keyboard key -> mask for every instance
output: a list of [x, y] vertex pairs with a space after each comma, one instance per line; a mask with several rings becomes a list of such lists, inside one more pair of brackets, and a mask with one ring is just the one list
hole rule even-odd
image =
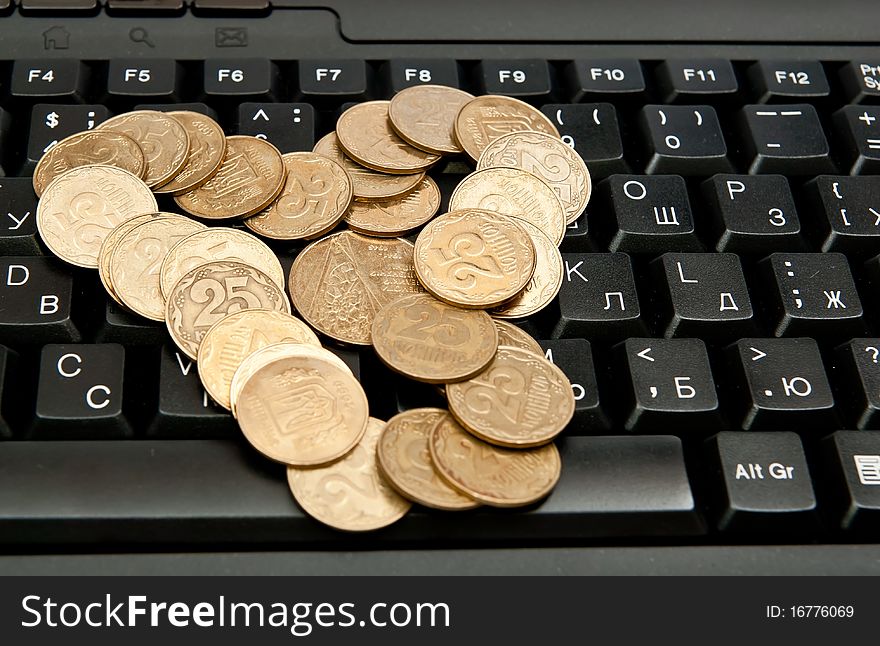
[[617, 173], [626, 173], [631, 170], [624, 158], [623, 145], [615, 107], [609, 103], [597, 103], [593, 104], [547, 104], [542, 107], [542, 111], [556, 126], [564, 142], [578, 152], [587, 164], [593, 181]]
[[830, 92], [828, 81], [821, 63], [817, 61], [759, 61], [751, 66], [748, 71], [749, 78], [754, 87], [755, 97], [759, 102], [764, 103], [789, 100], [827, 98]]
[[721, 99], [735, 95], [738, 90], [738, 82], [730, 61], [721, 59], [690, 59], [686, 60], [672, 60], [662, 63], [657, 69], [657, 79], [664, 102], [706, 101], [710, 99]]
[[774, 253], [759, 263], [760, 272], [769, 291], [765, 295], [770, 306], [769, 315], [775, 336], [792, 336], [808, 334], [831, 335], [858, 335], [864, 331], [863, 309], [846, 257], [839, 253]]
[[624, 398], [623, 419], [626, 430], [643, 430], [653, 428], [680, 431], [714, 428], [720, 423], [718, 398], [705, 344], [701, 339], [664, 339], [630, 338], [617, 348], [623, 355], [623, 369], [617, 381]]
[[830, 499], [839, 528], [856, 531], [877, 531], [880, 526], [880, 431], [837, 431], [823, 441], [823, 456], [829, 479]]
[[392, 95], [402, 90], [415, 85], [431, 84], [459, 88], [460, 84], [458, 63], [452, 59], [393, 59], [382, 65], [381, 70]]
[[819, 176], [808, 184], [806, 189], [813, 199], [816, 212], [825, 216], [821, 219], [822, 251], [837, 251], [845, 253], [851, 257], [867, 257], [880, 252], [880, 177], [855, 177]]
[[604, 409], [600, 402], [592, 351], [590, 343], [583, 339], [557, 339], [539, 341], [545, 352], [546, 358], [559, 367], [569, 379], [575, 399], [575, 411], [573, 419], [565, 431], [567, 435], [581, 435], [607, 432], [610, 428], [610, 422]]
[[53, 16], [71, 14], [76, 15], [95, 12], [99, 8], [98, 0], [21, 0], [20, 4], [23, 14], [28, 15], [49, 15]]
[[635, 59], [580, 59], [568, 64], [565, 71], [567, 83], [572, 89], [571, 102], [612, 99], [616, 102], [641, 99], [645, 92], [645, 82], [640, 62]]
[[42, 255], [36, 224], [36, 213], [37, 199], [31, 177], [9, 177], [0, 179], [0, 255]]
[[574, 254], [564, 253], [563, 257], [564, 265], [564, 280], [557, 299], [560, 316], [552, 337], [622, 338], [627, 336], [644, 334], [646, 330], [642, 316], [630, 257], [623, 253], [599, 254]]
[[141, 100], [147, 97], [153, 97], [171, 100], [176, 98], [182, 70], [176, 61], [168, 59], [111, 59], [108, 65], [108, 94], [113, 97], [134, 99]]
[[223, 15], [236, 12], [245, 12], [250, 13], [267, 11], [270, 6], [269, 0], [193, 0], [192, 5], [197, 15], [212, 15], [216, 13]]
[[792, 175], [806, 175], [835, 171], [829, 155], [829, 146], [814, 106], [806, 104], [794, 104], [778, 108], [756, 105], [748, 105], [743, 108], [740, 115], [744, 130], [744, 144], [750, 173], [780, 173]]
[[733, 170], [716, 111], [710, 106], [687, 107], [683, 106], [647, 105], [640, 113], [640, 123], [646, 138], [648, 157], [645, 169], [646, 173], [674, 173], [688, 175], [703, 175], [713, 172], [723, 172]]
[[[560, 246], [561, 251], [570, 253], [594, 251], [594, 246], [589, 234], [589, 218], [590, 206], [571, 224], [567, 226], [565, 232], [563, 240]], [[444, 212], [442, 206], [440, 212]]]
[[840, 403], [845, 422], [851, 427], [859, 429], [880, 429], [880, 360], [880, 338], [856, 338], [836, 348], [834, 354], [834, 377], [835, 395]]
[[102, 105], [81, 105], [37, 104], [32, 108], [30, 128], [28, 135], [26, 169], [32, 169], [45, 152], [60, 140], [84, 130], [92, 129], [109, 117], [108, 109]]
[[603, 222], [596, 222], [596, 228], [603, 227], [600, 233], [609, 238], [608, 247], [611, 251], [622, 251], [634, 253], [660, 253], [671, 250], [686, 251], [699, 251], [703, 249], [696, 236], [686, 184], [682, 177], [661, 175], [647, 176], [625, 175], [614, 175], [600, 183], [600, 191], [610, 199], [612, 218], [603, 218]]
[[755, 330], [753, 311], [740, 260], [735, 254], [695, 253], [666, 253], [651, 263], [656, 282], [660, 286], [658, 304], [663, 312], [661, 320], [662, 332], [666, 337], [697, 336], [708, 338], [733, 337], [754, 334]]
[[127, 16], [138, 15], [150, 16], [171, 15], [181, 15], [185, 10], [185, 0], [107, 0], [107, 10], [109, 15], [123, 15]]
[[0, 405], [0, 439], [6, 439], [12, 437], [13, 431], [23, 412], [24, 407], [22, 404], [20, 382], [17, 378], [18, 354], [6, 347], [0, 345], [0, 397], [2, 397], [2, 405]]
[[547, 60], [531, 59], [501, 60], [484, 60], [478, 64], [478, 84], [484, 94], [490, 94], [511, 96], [525, 100], [546, 100], [551, 92], [551, 81], [549, 68]]
[[204, 90], [206, 95], [217, 98], [230, 97], [263, 97], [270, 98], [276, 93], [278, 82], [278, 71], [276, 65], [267, 59], [252, 58], [248, 59], [207, 59], [204, 64]]
[[873, 62], [863, 60], [850, 62], [841, 68], [839, 72], [839, 77], [847, 98], [851, 103], [877, 103], [880, 98], [880, 61]]
[[200, 113], [210, 117], [216, 121], [218, 117], [217, 112], [202, 102], [193, 102], [189, 103], [162, 103], [154, 104], [148, 103], [135, 105], [134, 110], [154, 110], [163, 112], [180, 111], [192, 111]]
[[722, 531], [757, 531], [790, 533], [815, 528], [817, 504], [801, 440], [795, 432], [721, 432], [707, 442], [707, 459], [717, 475], [714, 483], [719, 502], [717, 524]]
[[80, 341], [81, 336], [73, 321], [71, 313], [74, 290], [73, 278], [69, 269], [54, 258], [35, 256], [0, 257], [0, 343], [13, 347], [50, 342]]
[[60, 59], [26, 60], [18, 59], [13, 64], [10, 93], [13, 97], [27, 99], [77, 100], [81, 99], [88, 77], [88, 70], [79, 60], [58, 58]]
[[806, 430], [819, 430], [833, 428], [837, 424], [833, 409], [834, 401], [816, 340], [808, 338], [766, 339], [744, 338], [728, 348], [732, 383], [728, 385], [736, 400], [733, 412], [737, 415], [736, 420], [744, 430], [777, 430], [781, 428], [796, 428]]
[[716, 175], [701, 184], [703, 195], [713, 215], [712, 226], [718, 238], [715, 249], [722, 251], [752, 254], [762, 254], [774, 251], [805, 251], [805, 244], [801, 232], [801, 227], [789, 183], [786, 177], [779, 175], [752, 176], [744, 175]]
[[311, 151], [315, 143], [315, 111], [311, 105], [304, 103], [242, 103], [238, 110], [238, 134], [255, 136], [269, 140], [283, 153], [299, 151]]
[[323, 103], [334, 103], [346, 101], [358, 101], [366, 98], [368, 90], [368, 80], [367, 65], [363, 60], [345, 59], [328, 60], [299, 60], [298, 65], [298, 74], [300, 95], [305, 101]]
[[87, 439], [131, 436], [132, 430], [123, 412], [123, 383], [125, 352], [123, 346], [116, 344], [99, 344], [67, 345], [49, 344], [42, 349], [34, 424], [28, 437], [48, 439]]
[[880, 107], [864, 106], [846, 106], [833, 114], [833, 121], [840, 140], [844, 161], [842, 169], [854, 175], [880, 172], [880, 113]]
[[95, 339], [101, 343], [122, 343], [128, 347], [135, 346], [160, 346], [165, 342], [167, 335], [167, 329], [165, 325], [125, 311], [110, 298], [107, 298], [103, 310], [103, 316]]

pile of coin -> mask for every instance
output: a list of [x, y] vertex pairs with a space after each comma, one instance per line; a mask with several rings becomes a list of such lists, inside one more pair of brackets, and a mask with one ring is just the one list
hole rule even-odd
[[[268, 140], [226, 135], [210, 117], [192, 112], [131, 111], [59, 142], [40, 161], [32, 178], [38, 195], [37, 224], [43, 241], [61, 260], [97, 271], [109, 295], [126, 310], [165, 324], [174, 343], [194, 361], [207, 394], [234, 415], [246, 440], [266, 457], [286, 465], [292, 495], [307, 513], [338, 530], [361, 531], [385, 527], [405, 515], [413, 502], [441, 510], [466, 510], [481, 505], [512, 507], [538, 502], [554, 488], [562, 469], [554, 440], [574, 415], [572, 385], [529, 335], [503, 319], [522, 319], [545, 308], [561, 288], [563, 269], [558, 246], [568, 225], [582, 213], [590, 198], [590, 176], [580, 156], [562, 142], [550, 120], [526, 103], [500, 96], [475, 96], [444, 86], [417, 86], [398, 93], [392, 100], [360, 103], [340, 114], [336, 130], [319, 141], [312, 152], [280, 153]], [[406, 410], [386, 422], [371, 417], [365, 392], [346, 364], [321, 342], [371, 347], [389, 368], [411, 379], [436, 385], [449, 407]], [[449, 212], [438, 215], [441, 191], [425, 172], [446, 156], [465, 153], [478, 165], [451, 194]], [[296, 257], [287, 280], [275, 252], [262, 239], [311, 241]], [[240, 220], [247, 229], [217, 226]], [[399, 237], [417, 233], [414, 243]]]

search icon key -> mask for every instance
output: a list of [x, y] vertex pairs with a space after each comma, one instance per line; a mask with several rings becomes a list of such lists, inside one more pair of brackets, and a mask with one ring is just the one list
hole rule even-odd
[[129, 35], [131, 41], [137, 43], [143, 43], [154, 49], [156, 45], [150, 40], [149, 35], [146, 29], [141, 27], [135, 27], [130, 30]]

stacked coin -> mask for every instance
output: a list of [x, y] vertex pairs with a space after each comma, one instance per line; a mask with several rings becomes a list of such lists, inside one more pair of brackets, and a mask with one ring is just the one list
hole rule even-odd
[[[528, 317], [549, 304], [561, 287], [562, 263], [558, 248], [567, 225], [582, 213], [590, 195], [590, 176], [579, 156], [561, 142], [551, 122], [531, 106], [508, 97], [476, 96], [441, 86], [417, 86], [398, 93], [392, 100], [358, 104], [341, 114], [335, 131], [319, 141], [313, 152], [279, 153], [270, 142], [253, 137], [227, 136], [211, 118], [191, 112], [131, 111], [60, 142], [42, 158], [34, 174], [38, 228], [45, 243], [56, 255], [74, 265], [96, 268], [109, 296], [130, 312], [164, 323], [181, 352], [196, 360], [205, 392], [234, 415], [247, 441], [265, 456], [286, 465], [292, 495], [307, 513], [335, 528], [354, 532], [381, 528], [404, 516], [413, 501], [435, 509], [464, 510], [483, 504], [506, 507], [534, 503], [550, 493], [562, 469], [553, 441], [572, 417], [574, 400], [570, 384], [529, 335], [502, 320]], [[321, 342], [372, 346], [385, 365], [410, 378], [436, 385], [448, 397], [449, 409], [410, 409], [385, 423], [371, 416], [365, 392], [346, 364]], [[451, 196], [449, 212], [438, 216], [441, 191], [425, 172], [446, 156], [464, 153], [478, 163]], [[286, 281], [276, 254], [259, 238], [312, 241], [298, 254]], [[167, 194], [185, 215], [160, 210], [154, 194]], [[248, 231], [221, 225], [240, 219]], [[414, 243], [397, 237], [419, 231]]]

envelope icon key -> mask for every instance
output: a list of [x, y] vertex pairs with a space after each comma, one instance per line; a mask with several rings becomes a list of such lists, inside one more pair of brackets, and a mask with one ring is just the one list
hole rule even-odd
[[248, 47], [248, 35], [247, 28], [239, 27], [219, 27], [215, 29], [215, 47]]

